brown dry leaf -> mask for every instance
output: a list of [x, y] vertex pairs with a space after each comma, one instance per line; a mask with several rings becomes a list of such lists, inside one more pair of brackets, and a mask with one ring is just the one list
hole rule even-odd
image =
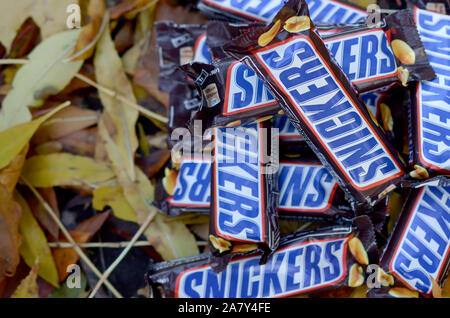
[[15, 198], [22, 208], [22, 214], [19, 225], [20, 232], [23, 238], [23, 242], [20, 248], [20, 254], [27, 265], [32, 267], [38, 260], [40, 264], [38, 272], [38, 275], [54, 286], [58, 288], [58, 276], [55, 263], [50, 250], [46, 236], [31, 212], [28, 204], [22, 196], [16, 191], [15, 194]]
[[[75, 229], [69, 232], [76, 243], [86, 243], [90, 241], [93, 237], [100, 229], [104, 223], [110, 215], [110, 211], [106, 211], [108, 212], [100, 213], [80, 223]], [[69, 273], [67, 271], [67, 267], [72, 264], [76, 264], [79, 260], [79, 256], [76, 251], [72, 248], [53, 248], [52, 250], [53, 254], [56, 264], [60, 281], [66, 280], [65, 279]], [[59, 241], [62, 242], [67, 242], [66, 237], [61, 237]]]
[[20, 260], [19, 251], [22, 239], [19, 233], [19, 222], [22, 212], [20, 205], [14, 200], [12, 193], [9, 193], [3, 185], [0, 185], [0, 283], [4, 278], [5, 276], [9, 277], [13, 276]]
[[175, 221], [165, 215], [158, 213], [152, 203], [154, 199], [154, 189], [150, 181], [139, 168], [135, 167], [136, 178], [136, 182], [131, 181], [125, 170], [116, 146], [101, 122], [99, 126], [99, 131], [108, 152], [109, 157], [112, 162], [119, 183], [128, 202], [134, 209], [139, 224], [142, 224], [150, 214], [154, 215], [153, 220], [144, 232], [147, 239], [161, 256], [166, 260], [174, 259], [198, 254], [199, 250], [194, 236], [181, 221]]
[[[115, 98], [108, 95], [100, 91], [99, 95], [104, 107], [104, 113], [101, 120], [106, 122], [109, 132], [118, 148], [119, 155], [126, 171], [131, 180], [135, 180], [134, 163], [134, 154], [138, 146], [138, 142], [135, 130], [135, 126], [138, 118], [138, 111], [126, 106]], [[123, 69], [121, 60], [116, 51], [110, 35], [110, 31], [107, 26], [98, 44], [94, 60], [95, 72], [98, 84], [114, 91], [132, 102], [136, 102], [132, 87]]]
[[441, 287], [440, 286], [436, 281], [431, 275], [429, 275], [432, 282], [432, 294], [433, 298], [447, 298], [443, 296], [443, 292]]
[[90, 157], [78, 156], [66, 153], [55, 153], [57, 154], [41, 155], [34, 156], [26, 160], [23, 168], [22, 175], [34, 186], [40, 188], [47, 188], [57, 186], [77, 186], [86, 185], [91, 186], [105, 182], [114, 178], [114, 172], [108, 164], [96, 161]]
[[114, 43], [116, 50], [119, 54], [121, 54], [131, 47], [133, 46], [133, 37], [134, 33], [133, 26], [133, 22], [129, 20], [125, 22], [125, 23], [120, 29], [117, 33], [114, 38]]
[[105, 0], [90, 0], [88, 7], [89, 24], [83, 27], [79, 36], [74, 50], [69, 59], [78, 60], [85, 60], [90, 58], [94, 52], [95, 45], [99, 39], [104, 27], [105, 27], [108, 20], [108, 16], [105, 16], [106, 9]]
[[109, 9], [110, 14], [112, 19], [117, 19], [121, 16], [127, 14], [134, 14], [149, 7], [154, 4], [158, 2], [158, 0], [123, 0], [117, 5]]
[[35, 22], [30, 16], [23, 23], [20, 27], [14, 40], [12, 43], [8, 56], [10, 58], [22, 58], [28, 55], [35, 46], [41, 41], [40, 30], [39, 26]]
[[31, 141], [34, 145], [40, 144], [50, 140], [56, 140], [72, 133], [96, 124], [100, 116], [99, 112], [75, 106], [70, 106], [62, 110], [51, 119], [42, 124], [36, 132]]
[[136, 163], [150, 179], [154, 177], [164, 166], [170, 158], [170, 151], [166, 149], [154, 151], [147, 156], [138, 158], [136, 159]]
[[3, 14], [0, 20], [0, 41], [9, 49], [18, 29], [26, 17], [32, 17], [36, 23], [36, 24], [40, 26], [43, 39], [45, 39], [61, 31], [67, 30], [67, 26], [66, 22], [68, 17], [67, 8], [69, 4], [77, 4], [79, 0], [2, 0], [0, 3], [0, 10]]
[[96, 143], [97, 139], [97, 126], [92, 128], [86, 129], [75, 132], [58, 140], [65, 152], [80, 155], [92, 157], [94, 156]]
[[19, 179], [25, 160], [26, 155], [28, 152], [29, 147], [28, 143], [17, 156], [12, 160], [8, 166], [0, 170], [0, 184], [4, 185], [6, 189], [9, 193], [12, 193]]
[[39, 290], [37, 282], [37, 275], [40, 264], [38, 260], [32, 267], [29, 273], [21, 282], [10, 298], [39, 298]]
[[[25, 195], [26, 200], [29, 204], [29, 206], [33, 214], [45, 230], [47, 230], [51, 236], [56, 240], [59, 236], [59, 228], [57, 224], [50, 215], [44, 207], [36, 197], [36, 196], [28, 192]], [[42, 198], [46, 201], [58, 217], [60, 216], [60, 212], [56, 195], [54, 188], [41, 188], [36, 190], [41, 194]]]

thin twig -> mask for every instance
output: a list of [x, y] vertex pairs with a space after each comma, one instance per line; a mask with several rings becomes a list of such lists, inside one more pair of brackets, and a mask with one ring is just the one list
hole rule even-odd
[[[80, 243], [76, 244], [81, 248], [123, 248], [128, 246], [129, 240], [124, 242], [100, 242]], [[49, 242], [48, 245], [52, 248], [73, 248], [74, 246], [73, 244], [66, 242]], [[151, 242], [145, 241], [138, 241], [133, 244], [133, 247], [143, 247], [152, 246]], [[205, 241], [197, 241], [197, 246], [204, 246], [208, 243]]]
[[[21, 176], [21, 179], [29, 188], [40, 202], [45, 209], [56, 223], [68, 241], [72, 244], [74, 249], [80, 257], [91, 269], [97, 276], [101, 279], [103, 275], [102, 274], [85, 254], [74, 240], [70, 234], [56, 214], [31, 183], [23, 176]], [[110, 282], [103, 278], [105, 284], [115, 297], [119, 298], [123, 298], [123, 297]]]
[[[114, 91], [100, 85], [94, 81], [83, 75], [78, 73], [75, 77], [83, 81], [108, 95], [117, 99], [126, 105], [137, 110], [139, 112], [146, 116], [159, 121], [163, 123], [168, 123], [168, 118], [162, 115], [158, 114], [143, 107], [129, 100], [123, 96], [118, 94]], [[9, 64], [24, 64], [28, 63], [28, 60], [24, 59], [0, 59], [0, 65]]]
[[107, 279], [112, 272], [120, 263], [127, 254], [134, 244], [143, 233], [149, 225], [158, 211], [154, 210], [147, 216], [147, 218], [135, 234], [132, 239], [128, 244], [128, 245], [108, 268], [103, 274], [102, 276], [89, 296], [89, 298], [93, 298], [103, 283], [107, 281]]

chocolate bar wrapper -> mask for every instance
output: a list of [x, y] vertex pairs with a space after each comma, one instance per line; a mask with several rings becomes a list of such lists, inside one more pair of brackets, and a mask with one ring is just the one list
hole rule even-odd
[[309, 147], [307, 143], [302, 136], [291, 122], [287, 116], [283, 114], [284, 115], [278, 115], [273, 118], [273, 127], [277, 128], [279, 137], [280, 149], [280, 153], [294, 158], [303, 154], [309, 155], [312, 151]]
[[210, 214], [211, 176], [211, 159], [182, 157], [178, 170], [174, 167], [170, 168], [165, 168], [165, 174], [164, 178], [158, 180], [155, 189], [155, 196], [158, 207], [160, 211], [171, 216], [177, 216], [183, 213], [191, 213]]
[[310, 156], [301, 155], [299, 158], [290, 158], [282, 157], [280, 161], [279, 171], [279, 189], [280, 193], [278, 206], [280, 218], [285, 218], [306, 220], [313, 221], [336, 221], [340, 218], [353, 218], [355, 215], [347, 201], [344, 191], [339, 187], [337, 182], [319, 160]]
[[416, 290], [423, 294], [430, 294], [432, 290], [432, 282], [430, 275], [439, 284], [443, 285], [450, 263], [450, 187], [441, 187], [425, 186], [419, 189], [412, 190], [404, 205], [399, 218], [389, 238], [388, 242], [380, 259], [380, 265], [384, 271], [394, 277], [396, 286], [404, 285], [412, 290]]
[[[183, 82], [175, 82], [172, 84], [172, 88], [169, 94], [168, 123], [167, 122], [168, 134], [168, 146], [171, 150], [176, 144], [180, 142], [180, 137], [186, 138], [186, 132], [190, 130], [190, 124], [193, 114], [201, 108], [201, 97], [199, 94], [193, 81], [187, 81]], [[177, 131], [176, 129], [181, 129]]]
[[[355, 209], [374, 205], [397, 186], [404, 174], [403, 166], [395, 150], [391, 147], [382, 130], [371, 118], [370, 114], [344, 73], [330, 55], [323, 41], [315, 32], [314, 25], [309, 22], [307, 5], [302, 1], [289, 1], [276, 17], [275, 22], [265, 28], [255, 27], [225, 46], [225, 50], [236, 59], [241, 59], [263, 79], [292, 123], [302, 135], [327, 169], [331, 172], [342, 188], [349, 194], [349, 198]], [[296, 33], [291, 33], [280, 27], [287, 19], [296, 15], [304, 24], [298, 24], [305, 29]], [[274, 37], [270, 44], [262, 47], [258, 45], [259, 37], [264, 46], [267, 37], [271, 38], [271, 31], [276, 30]]]
[[[370, 220], [366, 215], [354, 219], [346, 224], [319, 228], [312, 231], [292, 233], [281, 238], [280, 246], [264, 265], [259, 264], [260, 254], [246, 255], [238, 259], [232, 260], [226, 269], [219, 274], [214, 273], [212, 268], [208, 265], [210, 254], [203, 254], [182, 259], [154, 264], [145, 277], [153, 292], [153, 297], [200, 298], [275, 298], [306, 294], [333, 289], [349, 285], [349, 280], [355, 281], [355, 273], [365, 265], [359, 265], [349, 248], [349, 242], [359, 240], [362, 248], [366, 251], [369, 264], [377, 260], [377, 251], [374, 234]], [[363, 276], [359, 283], [365, 282]]]
[[428, 81], [422, 81], [411, 87], [411, 103], [409, 111], [410, 118], [410, 167], [416, 172], [410, 172], [410, 178], [408, 182], [416, 185], [421, 182], [428, 183], [430, 178], [438, 177], [440, 184], [445, 185], [446, 176], [450, 175], [450, 101], [449, 97], [450, 87], [449, 76], [450, 54], [448, 50], [450, 46], [450, 39], [449, 35], [450, 29], [450, 16], [419, 9], [415, 9], [414, 14], [420, 36], [429, 60], [437, 75], [435, 79]]
[[414, 7], [417, 7], [421, 9], [430, 11], [446, 15], [450, 15], [450, 2], [446, 0], [407, 0], [406, 3], [408, 7], [414, 9]]
[[364, 23], [358, 28], [351, 27], [346, 31], [339, 32], [325, 36], [321, 33], [327, 47], [341, 68], [360, 93], [383, 87], [398, 81], [404, 85], [421, 80], [429, 80], [435, 77], [434, 71], [429, 63], [415, 25], [412, 10], [402, 10], [383, 17], [382, 27], [374, 27]]
[[[255, 21], [271, 22], [277, 13], [283, 6], [285, 0], [276, 0], [263, 2], [254, 0], [246, 1], [216, 0], [199, 0], [197, 6], [199, 10], [212, 19], [232, 22]], [[337, 23], [353, 23], [361, 20], [368, 16], [368, 13], [362, 8], [350, 3], [344, 1], [326, 0], [308, 0], [307, 3], [310, 8], [311, 18], [314, 22]]]
[[242, 249], [246, 250], [259, 249], [264, 251], [262, 261], [278, 247], [280, 233], [278, 223], [277, 207], [278, 203], [278, 177], [276, 164], [278, 164], [278, 142], [273, 148], [270, 121], [262, 122], [234, 128], [214, 128], [214, 159], [211, 170], [211, 207], [209, 244], [212, 252], [211, 261], [211, 266], [216, 273], [223, 270], [231, 259], [239, 256]]
[[202, 99], [202, 104], [200, 108], [194, 115], [192, 121], [200, 120], [205, 127], [219, 127], [243, 125], [263, 119], [269, 119], [280, 111], [278, 104], [272, 95], [252, 69], [245, 65], [231, 58], [224, 58], [211, 64], [195, 63], [186, 64], [179, 67], [185, 72], [187, 76], [191, 77], [201, 93]]
[[187, 77], [181, 72], [177, 71], [177, 66], [185, 64], [194, 61], [209, 63], [211, 62], [211, 57], [208, 49], [206, 45], [206, 25], [184, 24], [178, 24], [168, 21], [159, 21], [155, 23], [157, 35], [157, 42], [159, 54], [160, 73], [159, 74], [159, 90], [166, 92], [171, 92], [174, 83], [179, 82], [185, 82]]

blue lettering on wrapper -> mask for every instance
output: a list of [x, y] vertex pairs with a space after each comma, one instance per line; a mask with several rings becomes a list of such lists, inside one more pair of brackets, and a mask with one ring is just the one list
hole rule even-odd
[[215, 128], [215, 152], [214, 171], [215, 175], [214, 194], [215, 198], [214, 215], [217, 234], [236, 240], [248, 242], [264, 242], [263, 231], [263, 224], [264, 196], [262, 188], [263, 177], [261, 169], [260, 148], [260, 124], [252, 124], [239, 128], [246, 133], [238, 133], [238, 129], [230, 128]]
[[417, 199], [408, 222], [405, 227], [406, 230], [403, 235], [399, 240], [398, 247], [393, 256], [390, 271], [396, 276], [412, 288], [424, 293], [430, 293], [432, 286], [430, 275], [437, 281], [442, 274], [442, 267], [449, 252], [450, 246], [450, 187], [435, 187], [425, 186], [421, 191]]
[[418, 92], [417, 105], [412, 105], [417, 108], [417, 112], [419, 117], [417, 125], [419, 138], [419, 148], [420, 160], [423, 164], [431, 167], [444, 173], [450, 173], [450, 78], [450, 29], [450, 16], [444, 15], [429, 11], [417, 9], [415, 11], [415, 17], [417, 24], [417, 28], [430, 64], [435, 71], [437, 78], [429, 81], [422, 81], [418, 83]]
[[352, 34], [340, 37], [336, 39], [331, 38], [323, 40], [331, 54], [342, 68], [347, 77], [354, 83], [358, 83], [363, 81], [372, 80], [390, 75], [397, 76], [397, 69], [394, 56], [386, 37], [385, 32], [381, 29], [375, 29], [368, 32]]
[[348, 179], [357, 188], [367, 188], [401, 174], [402, 170], [374, 130], [358, 110], [356, 106], [339, 84], [323, 60], [321, 56], [317, 55], [308, 39], [302, 36], [297, 36], [276, 46], [261, 49], [253, 53], [266, 67], [274, 82], [286, 94], [300, 116], [308, 125], [303, 129], [311, 129], [321, 142], [321, 146], [325, 146], [326, 150], [342, 168]]
[[203, 206], [208, 207], [210, 203], [211, 175], [211, 164], [209, 161], [200, 159], [184, 159], [181, 163], [174, 190], [174, 195], [170, 200], [170, 204], [180, 206]]
[[347, 273], [345, 254], [348, 237], [325, 240], [312, 241], [280, 249], [273, 254], [266, 264], [259, 266], [259, 255], [236, 260], [232, 260], [225, 270], [218, 274], [214, 274], [210, 266], [202, 266], [185, 271], [177, 277], [177, 284], [176, 296], [181, 297], [193, 297], [197, 298], [220, 297], [231, 298], [280, 297], [320, 288], [335, 284], [343, 280]]

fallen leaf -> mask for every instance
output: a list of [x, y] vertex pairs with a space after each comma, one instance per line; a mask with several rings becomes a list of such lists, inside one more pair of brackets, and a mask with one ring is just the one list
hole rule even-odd
[[429, 276], [432, 282], [432, 294], [433, 298], [443, 298], [442, 291], [441, 287], [440, 286], [436, 281], [430, 274]]
[[[53, 239], [57, 239], [59, 236], [59, 228], [57, 224], [34, 194], [29, 191], [27, 191], [24, 196], [34, 216], [41, 225], [43, 229], [47, 230]], [[41, 188], [37, 190], [45, 201], [46, 201], [58, 217], [60, 216], [60, 212], [56, 195], [54, 188]]]
[[87, 9], [90, 20], [89, 24], [83, 27], [80, 34], [79, 34], [75, 48], [69, 59], [74, 60], [85, 60], [90, 58], [94, 52], [95, 46], [105, 26], [108, 21], [108, 17], [105, 16], [106, 9], [105, 0], [90, 0], [89, 4]]
[[36, 146], [33, 150], [39, 155], [44, 155], [63, 152], [63, 146], [61, 142], [55, 141], [49, 141]]
[[33, 156], [25, 162], [22, 174], [33, 186], [45, 188], [56, 186], [73, 186], [86, 185], [90, 186], [108, 181], [114, 177], [114, 172], [109, 165], [102, 162], [98, 162], [93, 159], [88, 157], [78, 156], [66, 153], [58, 153], [54, 154]]
[[[65, 103], [56, 108], [44, 115], [28, 123], [21, 124], [0, 132], [0, 169], [5, 167], [19, 154], [28, 143], [31, 138], [40, 125], [56, 113], [69, 105], [68, 103]], [[15, 142], [11, 142], [12, 139]]]
[[43, 39], [45, 39], [61, 31], [67, 30], [67, 20], [69, 15], [66, 11], [69, 4], [78, 4], [78, 0], [2, 0], [0, 3], [0, 12], [5, 13], [0, 20], [0, 41], [9, 49], [12, 42], [18, 29], [23, 22], [25, 17], [32, 17], [36, 23], [36, 24], [40, 26]]
[[51, 119], [42, 124], [36, 132], [31, 141], [31, 143], [36, 145], [51, 140], [56, 140], [72, 133], [96, 124], [100, 116], [99, 112], [75, 106], [70, 106], [62, 110]]
[[158, 0], [126, 0], [122, 1], [117, 5], [109, 9], [110, 14], [112, 19], [117, 19], [121, 16], [127, 14], [134, 14], [149, 7], [154, 4], [158, 2]]
[[135, 212], [126, 199], [120, 186], [104, 186], [98, 188], [94, 190], [93, 195], [93, 199], [92, 204], [95, 209], [100, 211], [108, 206], [112, 208], [115, 217], [127, 221], [133, 222], [137, 222], [137, 218]]
[[170, 158], [170, 151], [166, 149], [154, 151], [148, 156], [142, 157], [136, 159], [136, 163], [150, 179], [152, 178], [163, 168]]
[[[98, 214], [80, 223], [75, 229], [69, 232], [76, 243], [85, 243], [90, 241], [93, 237], [100, 229], [103, 225], [106, 220], [110, 215], [110, 211]], [[77, 263], [79, 259], [78, 253], [72, 248], [53, 248], [53, 254], [56, 264], [60, 281], [64, 281], [67, 277], [69, 273], [67, 270], [68, 266]], [[59, 241], [62, 242], [67, 242], [67, 239], [65, 237], [61, 237]]]
[[124, 53], [126, 50], [133, 46], [133, 36], [134, 32], [133, 27], [134, 24], [133, 21], [127, 20], [117, 33], [114, 38], [114, 44], [117, 52], [120, 54]]
[[38, 270], [40, 266], [39, 262], [36, 262], [32, 267], [29, 273], [21, 282], [10, 298], [39, 298], [39, 290], [37, 282], [37, 278]]
[[22, 58], [28, 55], [33, 48], [41, 41], [40, 30], [39, 26], [35, 22], [32, 17], [28, 17], [23, 23], [20, 27], [14, 40], [12, 43], [8, 56], [8, 58]]
[[0, 113], [0, 131], [19, 124], [27, 122], [31, 120], [31, 114], [28, 107], [41, 106], [46, 98], [50, 95], [55, 95], [65, 87], [79, 71], [83, 62], [79, 61], [64, 63], [63, 60], [67, 55], [74, 44], [79, 33], [79, 30], [72, 30], [57, 34], [46, 40], [37, 46], [29, 55], [29, 62], [21, 67], [14, 77], [12, 84], [13, 88], [9, 92], [3, 101]]
[[74, 286], [69, 287], [67, 284], [67, 280], [65, 283], [61, 284], [61, 288], [53, 290], [51, 294], [50, 293], [49, 298], [86, 298], [89, 294], [86, 290], [87, 284], [87, 280], [85, 275], [82, 271], [80, 274], [80, 286], [78, 287], [72, 287]]
[[57, 141], [61, 143], [64, 151], [69, 153], [92, 157], [94, 156], [96, 143], [97, 139], [97, 127], [92, 128], [86, 129], [78, 131], [59, 139], [60, 140]]
[[13, 193], [14, 188], [15, 188], [20, 176], [22, 168], [24, 164], [26, 155], [29, 148], [27, 143], [26, 145], [18, 155], [10, 162], [8, 166], [0, 170], [0, 184], [4, 184], [3, 185], [9, 193]]
[[13, 198], [12, 193], [9, 193], [3, 185], [0, 185], [0, 283], [4, 278], [5, 276], [9, 277], [13, 276], [20, 260], [19, 250], [22, 240], [19, 231], [19, 221], [22, 214], [21, 207]]
[[16, 191], [14, 196], [16, 200], [20, 205], [22, 209], [22, 215], [19, 224], [20, 232], [23, 238], [23, 242], [20, 248], [20, 254], [28, 266], [33, 266], [38, 259], [40, 263], [38, 275], [42, 278], [57, 288], [59, 286], [58, 281], [57, 269], [48, 244], [47, 238], [34, 217], [30, 209], [28, 204], [22, 196]]
[[123, 192], [128, 202], [133, 208], [137, 217], [138, 223], [141, 224], [147, 219], [149, 213], [153, 213], [154, 217], [148, 228], [144, 231], [144, 235], [160, 255], [166, 260], [180, 258], [198, 254], [199, 250], [195, 238], [183, 222], [171, 220], [169, 217], [157, 212], [152, 203], [154, 199], [154, 188], [147, 177], [139, 168], [135, 167], [136, 182], [131, 181], [125, 170], [116, 146], [109, 135], [104, 126], [100, 123], [99, 132], [104, 142], [120, 185], [122, 186]]
[[[135, 126], [138, 118], [138, 111], [126, 106], [117, 99], [99, 91], [100, 98], [104, 107], [104, 113], [101, 119], [108, 122], [109, 133], [118, 147], [121, 160], [129, 177], [134, 181], [134, 154], [138, 146], [138, 142], [135, 130]], [[132, 102], [136, 102], [132, 87], [123, 69], [121, 60], [115, 49], [114, 44], [110, 36], [110, 29], [106, 28], [98, 44], [94, 60], [95, 72], [98, 84], [114, 91]]]

